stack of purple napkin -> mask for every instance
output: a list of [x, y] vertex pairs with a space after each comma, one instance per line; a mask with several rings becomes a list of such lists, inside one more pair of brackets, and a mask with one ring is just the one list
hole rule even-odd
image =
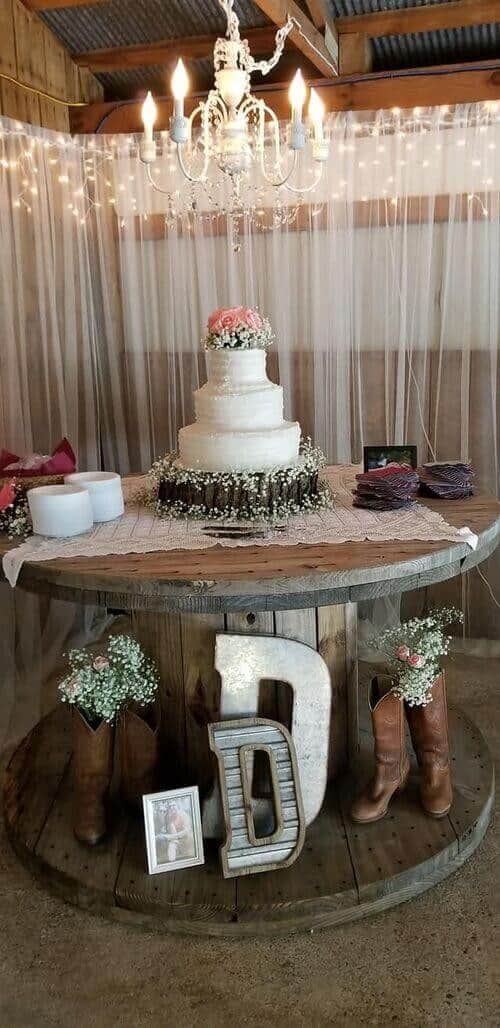
[[417, 473], [413, 468], [405, 464], [391, 463], [382, 468], [378, 468], [361, 474], [356, 475], [357, 487], [353, 492], [354, 498], [354, 506], [377, 510], [388, 510], [408, 507], [416, 498], [418, 492], [419, 480]]
[[422, 495], [445, 499], [459, 499], [473, 495], [472, 481], [474, 474], [471, 464], [459, 461], [425, 463], [420, 470], [420, 491]]

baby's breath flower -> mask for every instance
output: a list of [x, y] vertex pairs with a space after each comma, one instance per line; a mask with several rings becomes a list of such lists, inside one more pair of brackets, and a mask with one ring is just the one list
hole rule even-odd
[[[169, 453], [155, 462], [150, 472], [155, 491], [154, 496], [146, 495], [141, 499], [159, 516], [180, 518], [188, 516], [195, 519], [210, 520], [233, 518], [244, 521], [263, 520], [271, 522], [307, 511], [330, 508], [333, 502], [331, 490], [326, 482], [319, 481], [315, 493], [302, 496], [299, 502], [291, 498], [278, 498], [271, 503], [261, 498], [274, 484], [285, 483], [289, 485], [302, 476], [315, 476], [326, 463], [326, 459], [320, 448], [313, 446], [311, 439], [303, 439], [300, 445], [299, 462], [287, 468], [280, 467], [264, 472], [212, 472], [194, 468], [184, 468], [179, 465], [177, 452]], [[201, 502], [189, 505], [181, 499], [160, 500], [156, 494], [161, 483], [177, 486], [188, 486], [199, 489], [201, 494], [209, 487], [223, 486], [230, 493], [237, 488], [246, 494], [244, 507], [233, 508], [223, 505], [220, 509]]]
[[131, 635], [115, 635], [109, 639], [106, 652], [96, 657], [85, 649], [72, 649], [68, 655], [69, 673], [58, 686], [62, 701], [79, 707], [89, 720], [104, 720], [111, 723], [126, 704], [134, 701], [144, 707], [153, 701], [159, 684], [159, 677], [155, 663], [147, 657], [138, 642]]
[[409, 619], [398, 626], [386, 630], [369, 641], [370, 645], [386, 654], [391, 674], [395, 677], [395, 690], [410, 706], [425, 705], [431, 701], [432, 697], [431, 689], [434, 681], [441, 671], [440, 658], [448, 653], [451, 637], [445, 634], [444, 629], [445, 625], [463, 621], [463, 614], [454, 607], [444, 607], [430, 613], [426, 617]]

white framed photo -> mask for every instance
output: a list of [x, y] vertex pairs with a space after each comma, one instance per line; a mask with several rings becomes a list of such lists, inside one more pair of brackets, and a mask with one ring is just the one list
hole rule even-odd
[[143, 802], [148, 868], [150, 874], [162, 873], [182, 868], [203, 864], [204, 858], [199, 796], [198, 786], [194, 786], [144, 795]]

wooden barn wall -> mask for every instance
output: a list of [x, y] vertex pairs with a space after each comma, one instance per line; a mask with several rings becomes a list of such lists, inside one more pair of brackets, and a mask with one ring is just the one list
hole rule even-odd
[[[78, 67], [73, 61], [68, 51], [64, 48], [36, 14], [28, 10], [20, 0], [0, 0], [0, 72], [64, 101], [92, 103], [102, 100], [103, 92], [101, 85], [87, 69]], [[7, 117], [31, 124], [69, 133], [69, 107], [65, 104], [54, 103], [3, 78], [0, 81], [0, 113]]]

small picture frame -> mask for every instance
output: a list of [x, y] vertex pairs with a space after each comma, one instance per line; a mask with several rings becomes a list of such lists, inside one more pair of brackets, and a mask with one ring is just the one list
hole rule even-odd
[[402, 464], [409, 464], [413, 469], [417, 468], [417, 447], [413, 445], [389, 446], [380, 445], [382, 446], [363, 446], [363, 456], [364, 472], [373, 470], [384, 467], [388, 464], [394, 462]]
[[143, 805], [148, 867], [149, 874], [157, 874], [202, 864], [206, 861], [204, 855], [198, 786], [194, 786], [143, 795]]

